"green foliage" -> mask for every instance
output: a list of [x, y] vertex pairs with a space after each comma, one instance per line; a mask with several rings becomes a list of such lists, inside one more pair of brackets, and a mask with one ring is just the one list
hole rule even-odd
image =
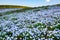
[[56, 6], [60, 6], [60, 4], [56, 4]]
[[60, 20], [58, 20], [58, 23], [60, 23]]
[[6, 35], [11, 36], [12, 36], [12, 32], [7, 32]]
[[52, 31], [56, 28], [52, 26], [53, 27], [48, 27], [47, 26], [48, 30], [52, 30]]
[[[1, 31], [0, 34], [0, 40], [4, 40], [6, 37], [6, 33], [5, 33]], [[2, 33], [1, 34], [1, 32], [2, 32]]]
[[26, 36], [26, 40], [32, 40], [31, 35], [27, 32], [23, 33], [22, 33], [19, 35], [15, 37], [20, 40], [21, 39], [25, 38]]
[[6, 13], [5, 11], [3, 15], [8, 15], [14, 13], [11, 11], [7, 11]]
[[48, 9], [48, 6], [42, 6], [43, 9]]
[[8, 20], [8, 17], [6, 16], [4, 16], [3, 19]]
[[56, 38], [58, 37], [54, 36], [53, 40], [60, 40]]
[[2, 13], [0, 13], [0, 16], [2, 16]]
[[51, 36], [47, 36], [47, 38], [53, 38], [53, 40], [58, 40], [57, 37], [52, 34]]
[[1, 25], [0, 27], [0, 31], [4, 30], [3, 29]]
[[40, 24], [42, 23], [38, 23], [34, 24], [34, 26], [35, 28], [42, 25]]
[[36, 12], [41, 10], [39, 9], [35, 9], [37, 10], [33, 10], [33, 12]]
[[1, 34], [0, 37], [5, 38], [6, 35], [5, 34]]
[[18, 36], [17, 35], [17, 40], [19, 38], [23, 38], [24, 37], [22, 33]]
[[39, 26], [42, 27], [42, 25], [44, 29], [46, 26], [46, 25], [41, 23], [38, 23], [34, 24], [34, 26], [35, 28]]
[[31, 21], [31, 23], [35, 23], [35, 21]]
[[10, 19], [13, 20], [17, 20], [17, 18], [13, 17], [15, 18]]
[[33, 28], [32, 25], [29, 25], [28, 28]]
[[60, 25], [59, 23], [56, 27], [56, 28], [60, 29]]
[[25, 34], [27, 39], [25, 40], [32, 40], [33, 39], [31, 35], [29, 34], [31, 33], [26, 32]]

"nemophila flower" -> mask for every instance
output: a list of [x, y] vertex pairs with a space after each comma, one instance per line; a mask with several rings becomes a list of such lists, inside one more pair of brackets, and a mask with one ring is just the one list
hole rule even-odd
[[[60, 15], [60, 12], [58, 12], [60, 9], [60, 7], [59, 6], [53, 7], [54, 6], [50, 7], [46, 8], [48, 7], [39, 7], [35, 9], [36, 8], [32, 9], [27, 9], [21, 10], [21, 11], [17, 9], [16, 11], [7, 12], [3, 12], [3, 16], [1, 13], [0, 16], [0, 40], [4, 40], [2, 39], [9, 40], [59, 40], [60, 38], [60, 22], [59, 24], [60, 18], [59, 19]], [[7, 11], [10, 10], [9, 8]], [[26, 11], [25, 12], [25, 10], [26, 10]]]

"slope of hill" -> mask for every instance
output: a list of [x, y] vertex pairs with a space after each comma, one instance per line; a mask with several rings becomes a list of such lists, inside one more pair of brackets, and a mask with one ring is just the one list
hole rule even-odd
[[21, 6], [11, 5], [0, 5], [0, 8], [31, 8], [26, 6]]
[[58, 5], [53, 5], [51, 6], [52, 5], [48, 6], [37, 7], [31, 8], [27, 8], [20, 10], [9, 11], [1, 13], [0, 14], [0, 40], [6, 39], [7, 40], [11, 40], [9, 39], [14, 40], [59, 40], [60, 38], [60, 6]]
[[31, 7], [24, 6], [20, 6], [12, 5], [0, 5], [0, 17], [2, 13], [6, 13], [11, 12], [11, 13], [14, 12], [18, 12], [19, 10], [19, 12], [23, 10], [25, 10], [31, 8]]

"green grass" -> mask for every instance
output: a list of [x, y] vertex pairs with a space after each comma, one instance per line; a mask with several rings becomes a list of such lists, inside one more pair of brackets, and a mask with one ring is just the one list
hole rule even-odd
[[24, 6], [12, 5], [0, 5], [0, 8], [4, 9], [5, 8], [29, 8], [31, 7]]
[[10, 19], [14, 21], [15, 20], [17, 20], [17, 18], [13, 17], [15, 18]]

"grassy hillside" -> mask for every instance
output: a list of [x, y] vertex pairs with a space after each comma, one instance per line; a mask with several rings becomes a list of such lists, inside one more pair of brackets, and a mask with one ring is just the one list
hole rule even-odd
[[21, 6], [11, 5], [0, 5], [0, 8], [31, 8], [26, 6]]

